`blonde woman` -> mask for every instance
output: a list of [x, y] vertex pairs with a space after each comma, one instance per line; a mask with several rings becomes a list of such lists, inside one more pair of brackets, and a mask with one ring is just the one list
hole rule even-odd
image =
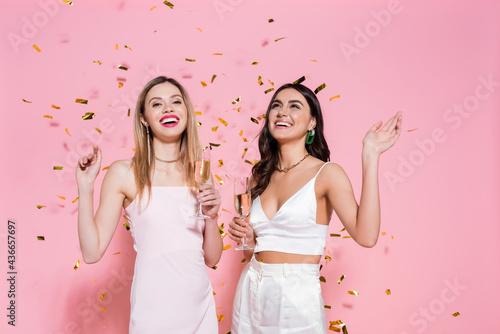
[[[78, 160], [76, 175], [79, 195], [78, 232], [83, 259], [87, 263], [96, 263], [103, 256], [117, 226], [123, 206], [129, 221], [137, 254], [131, 296], [130, 333], [218, 333], [218, 328], [212, 289], [206, 269], [217, 264], [222, 252], [222, 243], [217, 224], [217, 215], [220, 205], [220, 197], [211, 180], [197, 190], [193, 170], [195, 150], [199, 144], [199, 140], [193, 106], [186, 91], [176, 80], [160, 76], [148, 82], [138, 97], [134, 119], [135, 155], [131, 160], [120, 160], [112, 163], [103, 180], [99, 206], [94, 216], [93, 200], [94, 182], [100, 170], [102, 155], [98, 147], [94, 146], [94, 152]], [[203, 213], [211, 218], [203, 220], [191, 218], [196, 212], [199, 202]]]

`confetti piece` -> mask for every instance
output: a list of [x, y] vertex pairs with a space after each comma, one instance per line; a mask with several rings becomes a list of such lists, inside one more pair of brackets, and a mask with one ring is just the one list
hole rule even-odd
[[33, 102], [23, 99], [22, 100], [27, 103], [31, 103]]
[[351, 236], [345, 236], [342, 238], [351, 238]]
[[217, 317], [219, 321], [219, 322], [223, 320], [224, 319], [224, 315], [220, 315], [219, 317], [217, 314]]
[[386, 234], [386, 232], [381, 232], [382, 236], [385, 236]]
[[247, 160], [244, 161], [244, 162], [249, 164], [253, 166], [254, 165], [251, 161]]
[[157, 6], [153, 6], [150, 10], [151, 11], [156, 8], [157, 8]]
[[202, 29], [198, 28], [195, 28], [201, 32], [203, 32]]
[[259, 124], [259, 121], [256, 119], [252, 117], [251, 116], [251, 121], [257, 124]]
[[118, 82], [118, 88], [122, 88], [123, 86], [123, 82]]
[[222, 144], [213, 143], [209, 143], [210, 146], [215, 147], [220, 147], [221, 145]]
[[270, 18], [272, 19], [268, 19], [268, 23], [270, 23], [274, 22], [274, 19]]
[[258, 65], [259, 63], [260, 62], [255, 62], [255, 61], [250, 64], [252, 65]]
[[337, 95], [332, 97], [328, 100], [331, 101], [336, 98], [340, 98], [340, 95]]
[[46, 207], [47, 206], [41, 205], [37, 205], [36, 207], [39, 209]]
[[128, 67], [121, 65], [119, 65], [118, 68], [119, 69], [126, 71], [128, 71]]
[[88, 100], [86, 99], [81, 99], [77, 98], [76, 100], [75, 98], [75, 103], [86, 104], [88, 104]]
[[341, 232], [345, 231], [345, 228], [343, 228], [338, 232]]
[[133, 51], [129, 46], [125, 45], [124, 46], [124, 47], [132, 51]]
[[131, 116], [130, 115], [130, 113], [131, 109], [129, 108], [127, 113], [127, 117]]
[[331, 309], [331, 306], [329, 305], [324, 305], [324, 308], [327, 309]]
[[[346, 326], [341, 320], [337, 320], [330, 323], [329, 330], [340, 333], [342, 331], [343, 334], [348, 334]], [[341, 328], [342, 329], [335, 327], [333, 326], [340, 326]]]
[[216, 174], [213, 176], [215, 176], [218, 181], [219, 181], [220, 185], [223, 185], [224, 183], [222, 179]]
[[63, 200], [67, 199], [65, 198], [67, 197], [57, 195], [57, 197]]
[[222, 210], [228, 213], [232, 213], [231, 212], [223, 208]]
[[74, 203], [77, 201], [78, 201], [79, 197], [76, 198], [71, 202]]
[[104, 311], [107, 311], [107, 309], [101, 306], [98, 307], [100, 308]]
[[320, 281], [326, 283], [326, 278], [324, 276], [320, 276], [319, 279]]
[[274, 91], [274, 88], [270, 88], [264, 91], [265, 95], [266, 94], [272, 91]]
[[118, 50], [119, 46], [116, 42], [115, 46], [115, 50]]
[[70, 136], [72, 135], [70, 134], [68, 128], [65, 128], [65, 132]]
[[107, 167], [102, 168], [103, 171], [109, 169], [109, 166], [105, 166]]
[[185, 58], [185, 61], [191, 62], [195, 62], [197, 60], [193, 59]]
[[168, 1], [164, 1], [163, 3], [170, 8], [173, 9], [174, 5], [175, 4], [173, 4]]
[[416, 130], [419, 128], [413, 128], [415, 129], [411, 129], [406, 132], [411, 132]]
[[306, 80], [305, 76], [303, 76], [293, 82], [293, 84], [299, 84]]
[[215, 79], [215, 78], [218, 76], [214, 74], [211, 79], [211, 83], [213, 83]]
[[332, 260], [330, 256], [329, 255], [325, 255], [325, 259], [329, 260], [330, 262]]
[[326, 86], [326, 85], [327, 84], [323, 83], [314, 90], [314, 93], [317, 94], [322, 90], [327, 87]]
[[104, 292], [101, 296], [100, 299], [102, 302], [104, 298], [107, 293], [108, 292]]
[[274, 82], [273, 82], [270, 80], [268, 80], [269, 83], [273, 86], [274, 86]]
[[53, 166], [53, 170], [62, 170], [63, 168], [63, 166]]
[[350, 290], [346, 292], [351, 295], [358, 296], [359, 294], [359, 292]]
[[40, 48], [35, 44], [33, 46], [35, 49], [36, 50], [39, 52], [41, 52]]
[[45, 118], [53, 119], [53, 116], [47, 115], [42, 116]]
[[277, 39], [273, 40], [276, 42], [277, 42], [283, 39], [288, 38], [286, 37], [282, 37]]
[[242, 157], [243, 159], [248, 150], [248, 148], [244, 148], [242, 155]]
[[460, 313], [458, 312], [456, 312], [452, 314], [455, 318], [456, 317], [460, 315]]
[[128, 222], [124, 222], [123, 225], [126, 229], [127, 231], [130, 230], [130, 226]]
[[241, 260], [241, 264], [242, 263], [246, 262], [246, 258], [244, 258]]
[[391, 290], [390, 289], [386, 289], [386, 291], [385, 291], [387, 295], [391, 295]]
[[79, 267], [80, 262], [78, 259], [74, 267], [74, 270], [77, 270]]
[[71, 6], [73, 5], [73, 2], [68, 0], [63, 0], [63, 2]]
[[37, 236], [37, 240], [44, 241], [45, 239], [45, 237], [43, 236]]
[[95, 114], [96, 113], [88, 112], [83, 116], [82, 115], [82, 120], [86, 120], [93, 119], [93, 117]]
[[226, 121], [221, 118], [218, 118], [219, 121], [225, 126], [229, 125], [228, 124]]
[[94, 129], [101, 135], [102, 135], [102, 131], [100, 129], [96, 128]]
[[61, 109], [61, 108], [53, 104], [50, 106], [55, 109]]
[[112, 255], [117, 255], [121, 253], [119, 252], [115, 252], [117, 253], [113, 253]]
[[341, 237], [341, 235], [339, 234], [330, 234], [330, 237]]
[[223, 250], [231, 249], [230, 248], [232, 247], [231, 244], [229, 244], [225, 246], [224, 245]]
[[196, 110], [195, 115], [200, 116], [202, 116], [202, 112], [197, 111]]
[[232, 101], [232, 104], [236, 104], [240, 102], [241, 101], [241, 97], [240, 97], [236, 98], [236, 99]]
[[214, 126], [216, 127], [212, 127], [212, 129], [210, 129], [214, 132], [217, 132], [218, 126]]
[[222, 53], [214, 53], [211, 55], [220, 55], [220, 56], [224, 54]]
[[198, 127], [201, 127], [202, 125], [202, 123], [198, 121], [197, 124]]
[[204, 81], [200, 81], [203, 87], [206, 87], [207, 85]]
[[317, 62], [319, 61], [312, 59], [314, 60], [309, 60], [312, 62]]
[[223, 164], [223, 160], [221, 158], [219, 161], [219, 166], [217, 167], [221, 167], [225, 164]]
[[339, 278], [338, 283], [339, 284], [340, 284], [346, 276], [344, 275], [343, 275]]
[[262, 78], [260, 75], [258, 78], [258, 83], [261, 87], [263, 85]]

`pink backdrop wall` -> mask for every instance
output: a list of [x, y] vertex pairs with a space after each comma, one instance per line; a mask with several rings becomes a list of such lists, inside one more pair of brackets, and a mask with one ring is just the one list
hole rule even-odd
[[[173, 1], [173, 10], [159, 1], [74, 1], [72, 7], [61, 0], [35, 1], [2, 1], [0, 15], [2, 135], [0, 254], [2, 273], [0, 289], [1, 333], [127, 333], [130, 288], [134, 257], [131, 234], [120, 224], [104, 258], [98, 264], [74, 266], [81, 257], [77, 235], [77, 191], [73, 173], [77, 158], [89, 151], [90, 143], [98, 143], [103, 151], [103, 166], [133, 156], [132, 117], [126, 117], [144, 83], [160, 73], [179, 79], [187, 88], [198, 110], [202, 141], [221, 145], [214, 149], [213, 170], [225, 183], [219, 186], [223, 200], [220, 222], [227, 224], [233, 215], [231, 177], [251, 171], [247, 160], [259, 159], [255, 137], [261, 126], [250, 121], [263, 113], [272, 93], [264, 94], [266, 89], [306, 76], [304, 84], [313, 89], [326, 82], [320, 94], [333, 161], [342, 165], [349, 175], [359, 199], [361, 141], [367, 129], [378, 120], [385, 120], [400, 109], [404, 112], [403, 134], [395, 147], [383, 155], [379, 174], [383, 219], [380, 240], [374, 249], [364, 249], [347, 238], [330, 237], [325, 247], [332, 260], [322, 259], [323, 293], [328, 321], [342, 320], [350, 333], [498, 333], [500, 329], [496, 314], [500, 298], [499, 172], [500, 42], [500, 3], [496, 1], [292, 1], [282, 2], [233, 0]], [[244, 256], [233, 248], [225, 250], [216, 270], [208, 269], [214, 289], [221, 334], [230, 330], [231, 304]], [[7, 326], [6, 309], [9, 305], [7, 274], [7, 219], [16, 221], [16, 327]], [[342, 227], [338, 219], [332, 219], [329, 233], [339, 233]], [[86, 111], [96, 113], [92, 120], [81, 120]], [[87, 105], [74, 103], [77, 98], [89, 100]], [[96, 189], [100, 189], [104, 171], [100, 173]], [[348, 294], [349, 289], [360, 292], [358, 296]], [[341, 274], [347, 277], [338, 285]], [[230, 103], [241, 96], [239, 104]], [[232, 244], [226, 236], [224, 245]]]

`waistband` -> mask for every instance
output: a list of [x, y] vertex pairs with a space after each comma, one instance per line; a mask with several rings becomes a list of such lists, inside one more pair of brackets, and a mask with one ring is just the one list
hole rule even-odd
[[319, 277], [319, 270], [320, 266], [319, 264], [299, 263], [283, 263], [275, 264], [263, 263], [256, 260], [253, 255], [249, 263], [249, 268], [257, 272], [262, 276], [284, 276], [282, 277], [291, 276], [310, 276]]

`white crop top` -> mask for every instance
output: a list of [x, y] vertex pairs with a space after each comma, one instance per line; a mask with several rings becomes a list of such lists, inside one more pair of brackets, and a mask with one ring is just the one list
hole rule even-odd
[[328, 231], [328, 225], [316, 224], [316, 214], [317, 206], [315, 190], [315, 181], [319, 173], [327, 163], [325, 163], [313, 178], [286, 201], [279, 209], [275, 215], [270, 221], [262, 209], [259, 195], [253, 201], [250, 213], [249, 224], [253, 228], [256, 238], [255, 253], [262, 251], [274, 251], [294, 254], [311, 255], [323, 255], [325, 245]]

